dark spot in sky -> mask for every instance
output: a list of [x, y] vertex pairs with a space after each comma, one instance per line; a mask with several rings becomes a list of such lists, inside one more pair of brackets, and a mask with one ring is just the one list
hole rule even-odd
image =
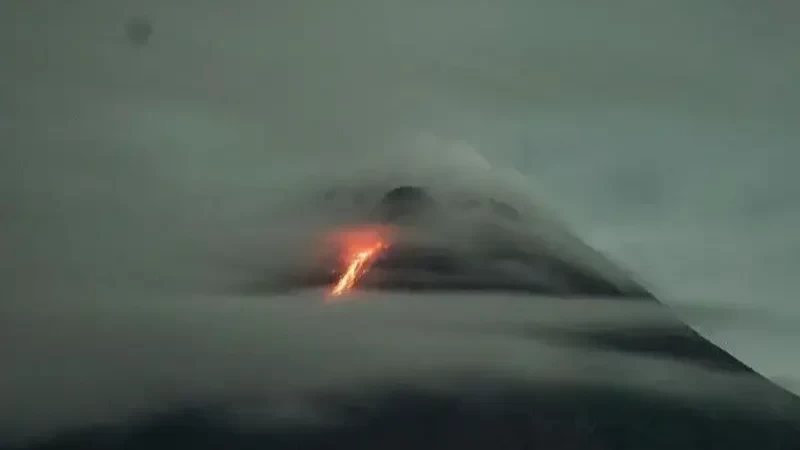
[[136, 46], [141, 46], [148, 43], [153, 33], [153, 27], [149, 19], [140, 17], [138, 18], [134, 18], [128, 21], [126, 25], [126, 32], [128, 40]]

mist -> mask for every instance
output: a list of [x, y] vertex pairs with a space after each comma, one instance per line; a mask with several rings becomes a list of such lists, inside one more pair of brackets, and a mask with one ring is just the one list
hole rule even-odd
[[[201, 401], [286, 393], [292, 405], [320, 389], [345, 389], [363, 382], [408, 382], [446, 390], [446, 374], [461, 368], [529, 381], [580, 378], [582, 382], [621, 382], [599, 373], [594, 381], [578, 376], [591, 367], [667, 365], [674, 384], [690, 374], [707, 396], [706, 386], [741, 386], [667, 361], [642, 361], [630, 355], [601, 355], [592, 360], [575, 357], [546, 371], [535, 361], [552, 360], [552, 345], [487, 331], [525, 325], [577, 327], [570, 314], [543, 300], [488, 298], [407, 298], [408, 310], [381, 297], [324, 309], [317, 294], [255, 298], [224, 293], [230, 281], [253, 275], [237, 262], [275, 264], [270, 245], [283, 232], [314, 225], [298, 204], [295, 216], [275, 218], [276, 206], [325, 183], [332, 172], [355, 178], [383, 166], [411, 174], [437, 165], [461, 174], [485, 170], [552, 209], [583, 239], [635, 273], [682, 319], [762, 373], [795, 390], [800, 374], [794, 347], [799, 310], [794, 289], [800, 246], [791, 236], [798, 225], [800, 189], [796, 181], [799, 105], [796, 8], [791, 2], [609, 2], [596, 6], [567, 1], [423, 2], [360, 1], [220, 2], [5, 1], [0, 8], [0, 224], [0, 355], [0, 428], [40, 433], [125, 418], [179, 400]], [[632, 310], [612, 302], [607, 311], [585, 316], [615, 327], [670, 320], [659, 312]], [[132, 17], [148, 17], [154, 28], [148, 45], [132, 46], [124, 32]], [[638, 375], [624, 381], [653, 390], [665, 386]]]

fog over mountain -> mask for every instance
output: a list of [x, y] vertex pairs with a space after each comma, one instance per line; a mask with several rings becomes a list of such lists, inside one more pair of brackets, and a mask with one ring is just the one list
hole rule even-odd
[[[741, 360], [794, 392], [800, 392], [800, 361], [796, 356], [800, 315], [795, 279], [800, 267], [800, 184], [797, 179], [800, 110], [798, 5], [788, 1], [609, 1], [598, 5], [570, 0], [421, 1], [347, 0], [244, 1], [7, 0], [0, 4], [0, 351], [0, 430], [49, 433], [66, 427], [126, 418], [153, 406], [196, 397], [211, 401], [252, 392], [267, 396], [280, 391], [294, 417], [308, 391], [390, 378], [423, 379], [426, 386], [441, 387], [442, 373], [465, 366], [497, 375], [540, 380], [576, 377], [593, 367], [601, 382], [621, 382], [598, 368], [624, 366], [626, 373], [665, 373], [680, 395], [741, 391], [741, 380], [680, 365], [613, 354], [539, 370], [552, 349], [543, 344], [524, 362], [511, 357], [527, 340], [471, 331], [524, 316], [567, 323], [568, 312], [501, 296], [491, 301], [466, 298], [459, 309], [444, 297], [411, 299], [407, 310], [378, 298], [339, 310], [322, 309], [311, 295], [252, 300], [219, 289], [240, 276], [232, 260], [248, 259], [275, 238], [274, 205], [329, 179], [329, 174], [364, 174], [379, 166], [412, 173], [442, 166], [456, 174], [489, 170], [496, 179], [526, 190], [589, 244], [631, 271], [682, 319]], [[613, 303], [597, 317], [628, 325], [671, 317]], [[639, 375], [627, 380], [652, 389], [655, 378]], [[680, 388], [689, 375], [696, 390]], [[302, 228], [300, 218], [283, 221]]]

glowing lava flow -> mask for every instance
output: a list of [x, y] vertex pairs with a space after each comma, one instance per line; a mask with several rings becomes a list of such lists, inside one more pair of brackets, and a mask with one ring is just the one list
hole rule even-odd
[[379, 241], [370, 247], [353, 252], [348, 259], [345, 271], [331, 290], [330, 295], [337, 297], [346, 293], [352, 289], [358, 281], [369, 269], [376, 256], [387, 246], [384, 243]]

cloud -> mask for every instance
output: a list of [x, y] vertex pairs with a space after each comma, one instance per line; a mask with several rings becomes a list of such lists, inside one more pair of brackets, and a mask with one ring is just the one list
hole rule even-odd
[[[325, 306], [319, 293], [278, 297], [136, 296], [124, 291], [103, 299], [59, 299], [63, 302], [18, 309], [3, 329], [4, 361], [0, 388], [4, 401], [0, 413], [2, 428], [30, 433], [125, 420], [147, 411], [158, 411], [172, 404], [221, 403], [233, 409], [259, 407], [280, 416], [282, 406], [308, 404], [313, 411], [315, 396], [321, 392], [357, 392], [363, 387], [398, 383], [419, 389], [452, 390], [451, 381], [470, 374], [529, 383], [617, 386], [680, 399], [739, 402], [748, 407], [764, 406], [764, 392], [754, 380], [667, 359], [561, 345], [524, 336], [514, 330], [544, 328], [550, 330], [618, 329], [674, 324], [674, 319], [661, 309], [611, 300], [600, 305], [597, 299], [568, 301], [541, 298], [476, 295], [419, 296], [363, 294], [347, 305]], [[273, 411], [276, 396], [286, 402]]]
[[[308, 211], [278, 216], [281, 202], [326, 185], [325, 176], [312, 185], [307, 177], [298, 178], [289, 191], [248, 191], [195, 178], [190, 196], [173, 178], [161, 179], [156, 175], [168, 169], [180, 177], [180, 166], [125, 165], [113, 154], [98, 173], [73, 167], [54, 178], [37, 173], [37, 189], [15, 191], [27, 201], [13, 218], [18, 238], [6, 241], [15, 249], [4, 255], [4, 263], [16, 268], [14, 281], [4, 284], [0, 338], [4, 357], [0, 386], [0, 428], [18, 435], [46, 435], [69, 428], [122, 421], [176, 404], [205, 402], [226, 404], [235, 411], [265, 408], [267, 423], [304, 413], [298, 420], [317, 419], [314, 400], [320, 392], [354, 392], [363, 387], [397, 383], [421, 389], [452, 390], [452, 379], [475, 376], [531, 383], [619, 386], [678, 399], [718, 401], [759, 408], [767, 396], [751, 378], [717, 372], [664, 358], [574, 346], [527, 335], [530, 330], [562, 331], [613, 330], [674, 325], [675, 317], [655, 304], [592, 299], [561, 300], [493, 294], [406, 295], [365, 293], [342, 305], [325, 306], [321, 293], [240, 296], [231, 293], [236, 281], [254, 276], [253, 266], [264, 275], [289, 263], [304, 244], [303, 237], [326, 223], [323, 215]], [[103, 147], [84, 147], [71, 156], [94, 154], [102, 161]], [[115, 189], [83, 189], [84, 183], [107, 182]], [[219, 200], [217, 214], [209, 217], [208, 198]], [[247, 271], [229, 261], [246, 261]], [[53, 170], [47, 163], [38, 170]]]
[[[798, 137], [791, 129], [798, 105], [791, 78], [796, 27], [781, 27], [780, 17], [794, 17], [774, 7], [751, 13], [678, 2], [639, 9], [621, 1], [588, 12], [569, 3], [487, 2], [339, 2], [336, 9], [312, 2], [218, 9], [217, 2], [195, 2], [190, 12], [177, 2], [128, 3], [83, 1], [53, 9], [2, 4], [0, 51], [9, 57], [0, 80], [14, 85], [0, 106], [0, 224], [0, 350], [0, 419], [5, 427], [39, 431], [123, 418], [176, 399], [282, 392], [301, 398], [316, 389], [403, 378], [442, 389], [443, 372], [468, 367], [526, 380], [631, 383], [647, 388], [684, 387], [728, 394], [746, 382], [665, 361], [563, 348], [503, 333], [518, 326], [619, 327], [665, 320], [661, 313], [610, 303], [601, 308], [505, 298], [376, 298], [339, 308], [322, 308], [314, 297], [242, 298], [223, 293], [229, 282], [253, 275], [236, 263], [267, 264], [279, 253], [275, 238], [316, 226], [312, 219], [273, 218], [273, 204], [325, 181], [328, 171], [385, 162], [474, 170], [487, 164], [512, 168], [533, 184], [532, 195], [546, 199], [593, 245], [607, 251], [655, 287], [685, 320], [702, 322], [712, 332], [729, 304], [750, 304], [754, 311], [714, 339], [746, 352], [771, 374], [798, 373], [788, 361], [794, 347], [776, 340], [772, 319], [752, 324], [759, 311], [791, 308], [797, 251], [786, 238], [797, 226], [793, 157]], [[153, 19], [154, 33], [148, 48], [131, 52], [124, 37], [124, 21], [143, 12]], [[610, 366], [634, 375], [620, 381], [607, 370]], [[423, 134], [457, 145], [415, 141]], [[653, 373], [673, 381], [692, 377], [693, 383], [661, 383]], [[762, 30], [741, 38], [741, 28]], [[768, 360], [764, 346], [779, 354]], [[743, 332], [760, 328], [760, 338]]]

